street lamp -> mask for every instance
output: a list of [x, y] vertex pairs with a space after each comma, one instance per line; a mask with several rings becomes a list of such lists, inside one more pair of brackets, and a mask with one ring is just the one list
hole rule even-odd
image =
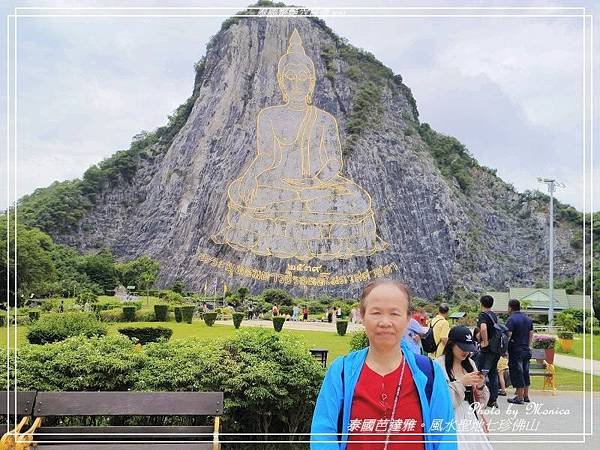
[[553, 265], [554, 250], [553, 227], [554, 223], [553, 200], [553, 194], [557, 187], [564, 187], [566, 186], [562, 183], [555, 180], [556, 179], [537, 177], [538, 182], [542, 183], [547, 185], [550, 198], [549, 214], [550, 220], [549, 225], [549, 291], [550, 303], [548, 313], [548, 323], [551, 328], [554, 324], [554, 299], [553, 295], [554, 275], [554, 263]]

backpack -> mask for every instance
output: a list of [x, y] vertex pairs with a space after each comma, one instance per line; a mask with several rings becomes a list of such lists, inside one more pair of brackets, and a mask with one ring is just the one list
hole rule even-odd
[[436, 324], [443, 319], [439, 319], [433, 323], [429, 328], [427, 332], [422, 336], [421, 341], [422, 347], [425, 352], [430, 353], [434, 353], [437, 349], [439, 343], [436, 344], [433, 330]]
[[495, 332], [493, 337], [489, 341], [489, 350], [494, 353], [501, 355], [507, 354], [509, 338], [508, 333], [508, 328], [497, 319], [493, 316], [487, 312], [486, 313], [494, 323], [494, 328]]

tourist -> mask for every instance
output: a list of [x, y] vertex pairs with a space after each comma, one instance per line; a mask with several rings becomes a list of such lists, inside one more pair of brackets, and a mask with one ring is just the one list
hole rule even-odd
[[487, 403], [489, 396], [489, 391], [485, 384], [485, 378], [469, 355], [476, 350], [472, 333], [466, 326], [456, 326], [449, 331], [448, 340], [445, 347], [443, 355], [437, 358], [436, 362], [442, 367], [449, 386], [457, 424], [458, 450], [474, 450], [478, 449], [485, 450], [492, 448], [484, 431], [485, 421], [483, 427], [481, 422], [486, 420], [481, 412]]
[[428, 328], [421, 325], [418, 320], [413, 317], [411, 317], [402, 341], [406, 343], [410, 350], [419, 355], [422, 355], [421, 336], [422, 335], [428, 332]]
[[479, 369], [488, 371], [488, 385], [490, 392], [490, 397], [488, 403], [488, 407], [498, 407], [497, 402], [498, 392], [498, 378], [497, 365], [501, 355], [491, 350], [489, 345], [490, 340], [494, 338], [496, 331], [494, 325], [498, 320], [497, 316], [492, 310], [494, 299], [489, 295], [483, 295], [480, 299], [481, 311], [478, 317], [477, 325], [480, 333], [480, 351], [477, 358], [477, 365]]
[[431, 321], [431, 328], [433, 329], [434, 339], [436, 346], [436, 351], [430, 354], [431, 359], [437, 358], [443, 354], [446, 343], [448, 339], [448, 335], [450, 327], [447, 319], [449, 312], [449, 306], [445, 303], [441, 303], [438, 308], [438, 313]]
[[507, 396], [506, 387], [506, 372], [509, 368], [508, 363], [508, 358], [502, 355], [499, 359], [497, 366], [499, 386], [499, 390], [498, 395], [501, 396]]
[[293, 306], [292, 315], [292, 321], [298, 321], [299, 311], [299, 307], [296, 305]]
[[277, 317], [279, 314], [279, 309], [277, 305], [278, 304], [274, 304], [272, 308], [272, 315], [273, 317]]
[[507, 402], [515, 404], [522, 404], [526, 402], [530, 402], [529, 395], [530, 378], [529, 371], [529, 362], [532, 356], [530, 348], [533, 336], [533, 325], [532, 320], [520, 311], [520, 301], [512, 298], [508, 303], [508, 308], [510, 316], [506, 324], [508, 331], [509, 338], [508, 349], [508, 364], [510, 377], [512, 386], [516, 389], [516, 395], [512, 398], [507, 398]]
[[333, 312], [331, 308], [328, 308], [327, 311], [327, 321], [328, 323], [332, 323], [333, 319]]
[[311, 428], [311, 450], [357, 450], [444, 449], [451, 450], [456, 449], [456, 436], [451, 426], [454, 419], [454, 412], [445, 377], [440, 366], [424, 356], [415, 354], [401, 341], [410, 318], [411, 298], [409, 288], [396, 280], [379, 279], [371, 282], [363, 289], [359, 305], [370, 346], [336, 359], [327, 371], [317, 400]]
[[248, 320], [252, 320], [253, 319], [254, 311], [253, 305], [250, 305], [248, 308], [247, 314]]
[[350, 312], [350, 319], [351, 323], [357, 323], [356, 320], [356, 311], [357, 311], [355, 307], [352, 307], [351, 311]]
[[303, 321], [307, 321], [308, 319], [309, 314], [309, 310], [307, 306], [305, 305], [302, 312], [303, 316]]
[[336, 310], [336, 320], [341, 320], [342, 318], [342, 309], [341, 307]]

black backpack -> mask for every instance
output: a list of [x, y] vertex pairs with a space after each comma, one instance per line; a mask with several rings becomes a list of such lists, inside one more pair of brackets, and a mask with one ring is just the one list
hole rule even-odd
[[427, 332], [422, 336], [421, 341], [422, 347], [425, 352], [429, 353], [433, 353], [436, 351], [439, 344], [435, 342], [433, 329], [436, 324], [443, 319], [439, 319], [433, 323], [429, 328]]
[[489, 343], [489, 350], [494, 353], [501, 355], [507, 354], [509, 338], [508, 333], [509, 329], [496, 318], [487, 312], [486, 313], [494, 323], [494, 336], [490, 338]]

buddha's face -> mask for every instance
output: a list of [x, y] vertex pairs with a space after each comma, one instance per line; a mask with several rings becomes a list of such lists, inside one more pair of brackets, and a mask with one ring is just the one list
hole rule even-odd
[[282, 82], [281, 84], [284, 95], [292, 101], [301, 101], [309, 98], [309, 93], [313, 92], [315, 81], [311, 72], [307, 65], [290, 63], [286, 65], [280, 75]]

